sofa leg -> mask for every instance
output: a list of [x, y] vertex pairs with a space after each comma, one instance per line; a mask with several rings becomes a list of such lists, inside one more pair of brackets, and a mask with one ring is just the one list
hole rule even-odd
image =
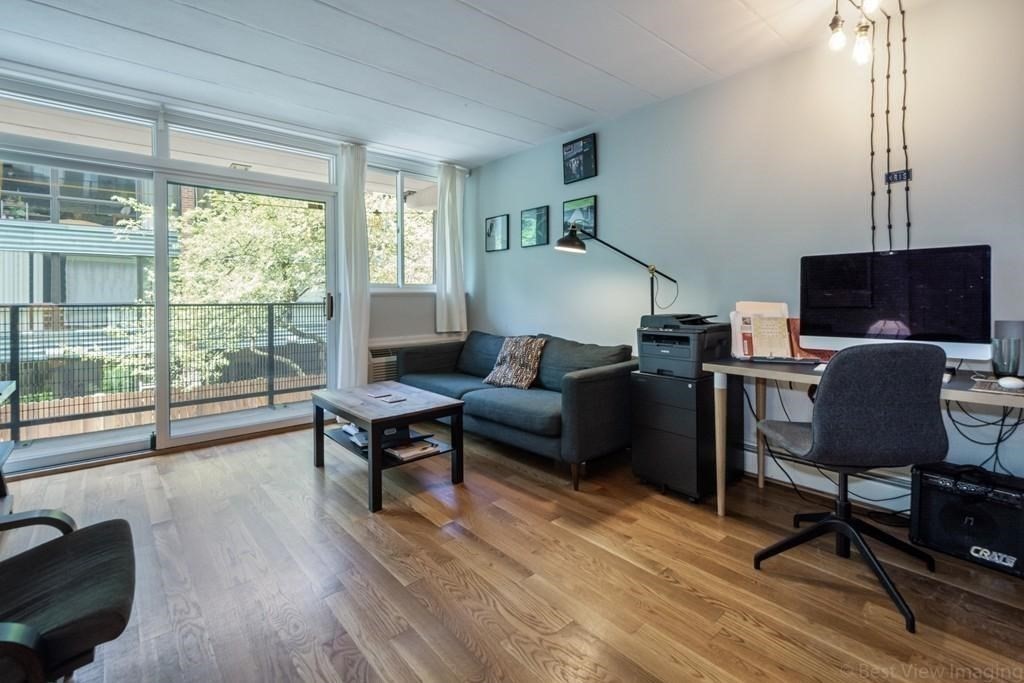
[[570, 463], [571, 472], [572, 486], [574, 491], [579, 491], [579, 487], [581, 470], [581, 465], [577, 463]]

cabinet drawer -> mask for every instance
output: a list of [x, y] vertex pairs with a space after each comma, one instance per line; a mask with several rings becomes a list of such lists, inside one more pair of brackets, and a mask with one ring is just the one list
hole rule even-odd
[[642, 429], [651, 428], [676, 434], [687, 437], [697, 439], [698, 433], [697, 412], [661, 403], [653, 403], [639, 400], [635, 400], [632, 405], [633, 415], [633, 424], [635, 429]]
[[633, 472], [639, 477], [652, 483], [665, 486], [693, 498], [699, 498], [701, 493], [698, 482], [698, 456], [697, 445], [694, 440], [674, 434], [653, 429], [648, 429], [633, 432], [632, 461]]
[[698, 402], [698, 391], [702, 383], [710, 380], [700, 381], [634, 373], [631, 383], [633, 401], [644, 402], [660, 403], [696, 411]]

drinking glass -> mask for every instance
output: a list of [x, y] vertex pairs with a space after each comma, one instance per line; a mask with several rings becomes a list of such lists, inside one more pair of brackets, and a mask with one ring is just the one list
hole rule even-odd
[[992, 361], [994, 373], [997, 377], [1016, 376], [1020, 365], [1023, 340], [1018, 338], [992, 339]]

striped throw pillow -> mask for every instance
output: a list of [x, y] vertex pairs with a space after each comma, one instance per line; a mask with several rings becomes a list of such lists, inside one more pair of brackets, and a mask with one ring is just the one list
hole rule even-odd
[[483, 381], [494, 386], [528, 389], [535, 379], [538, 371], [541, 355], [547, 338], [528, 336], [506, 337], [499, 353], [494, 367]]

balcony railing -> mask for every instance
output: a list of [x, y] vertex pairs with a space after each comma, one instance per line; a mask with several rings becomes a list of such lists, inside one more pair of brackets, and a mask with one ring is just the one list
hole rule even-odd
[[[17, 381], [17, 393], [0, 411], [0, 438], [23, 439], [27, 429], [35, 436], [60, 434], [53, 426], [65, 422], [67, 434], [151, 422], [155, 405], [154, 312], [153, 305], [62, 305], [38, 304], [0, 306], [0, 378]], [[175, 304], [170, 306], [170, 356], [171, 416], [175, 419], [304, 399], [310, 391], [325, 385], [326, 318], [319, 303], [257, 303], [253, 304]], [[106, 419], [102, 427], [90, 427], [82, 421], [123, 416], [121, 421]]]

